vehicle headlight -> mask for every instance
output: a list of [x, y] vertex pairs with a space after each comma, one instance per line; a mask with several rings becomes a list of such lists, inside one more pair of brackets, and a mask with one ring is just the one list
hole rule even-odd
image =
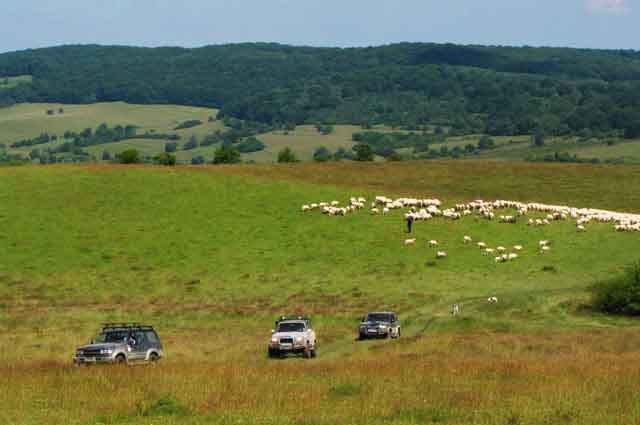
[[378, 328], [382, 329], [386, 329], [388, 326], [383, 324], [378, 326], [380, 327]]
[[271, 338], [271, 342], [273, 343], [277, 343], [278, 342], [278, 338], [274, 336]]
[[303, 337], [301, 336], [299, 336], [295, 338], [295, 341], [298, 343], [302, 343], [303, 341]]
[[113, 349], [101, 349], [100, 352], [100, 354], [111, 354], [113, 353]]
[[81, 356], [84, 354], [83, 350], [77, 350], [76, 353], [76, 355]]

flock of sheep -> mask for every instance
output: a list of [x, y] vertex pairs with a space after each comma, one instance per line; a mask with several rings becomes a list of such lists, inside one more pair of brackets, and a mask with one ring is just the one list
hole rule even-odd
[[[640, 232], [640, 215], [588, 208], [578, 208], [537, 203], [524, 203], [515, 201], [501, 200], [490, 201], [476, 200], [468, 203], [458, 204], [451, 208], [442, 208], [442, 202], [438, 199], [400, 198], [394, 199], [378, 195], [370, 205], [369, 212], [373, 215], [387, 215], [391, 210], [402, 209], [410, 209], [405, 215], [406, 220], [417, 221], [426, 221], [438, 217], [451, 220], [459, 220], [465, 217], [475, 215], [487, 220], [496, 220], [501, 223], [514, 224], [521, 218], [525, 219], [530, 214], [539, 214], [538, 218], [528, 218], [526, 224], [530, 226], [546, 226], [555, 221], [575, 220], [577, 232], [585, 232], [588, 224], [593, 222], [613, 224], [617, 232]], [[337, 201], [306, 204], [301, 207], [303, 212], [319, 211], [330, 216], [345, 216], [356, 211], [366, 208], [367, 199], [351, 197], [347, 205], [343, 206]], [[520, 244], [509, 248], [499, 246], [492, 248], [483, 242], [476, 242], [484, 255], [493, 256], [496, 263], [505, 263], [519, 258], [519, 252], [524, 249]], [[539, 253], [545, 253], [551, 250], [550, 241], [539, 241]], [[513, 210], [517, 212], [513, 215], [496, 215], [497, 210]], [[435, 252], [437, 259], [443, 259], [448, 256], [447, 252], [439, 250]], [[416, 245], [416, 239], [405, 239], [405, 246]], [[439, 245], [438, 241], [429, 240], [427, 245], [436, 249]], [[463, 236], [463, 242], [468, 245], [474, 241], [470, 236]]]

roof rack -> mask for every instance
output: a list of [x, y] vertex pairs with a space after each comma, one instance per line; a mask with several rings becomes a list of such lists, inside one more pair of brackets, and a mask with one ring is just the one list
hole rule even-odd
[[285, 321], [293, 320], [310, 321], [310, 319], [308, 316], [300, 315], [284, 315], [279, 317], [278, 322]]
[[103, 330], [110, 329], [124, 328], [125, 329], [153, 329], [153, 326], [149, 325], [144, 325], [139, 323], [131, 322], [110, 322], [108, 323], [103, 323], [102, 326]]

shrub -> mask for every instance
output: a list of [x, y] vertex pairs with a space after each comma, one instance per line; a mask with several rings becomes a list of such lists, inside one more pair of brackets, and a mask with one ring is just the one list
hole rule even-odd
[[202, 124], [202, 120], [188, 120], [181, 123], [173, 129], [178, 130], [192, 128], [198, 126]]
[[315, 150], [313, 155], [313, 159], [318, 162], [326, 162], [330, 160], [331, 160], [332, 156], [331, 152], [325, 147], [323, 146], [324, 147], [320, 147]]
[[291, 163], [298, 162], [298, 160], [294, 152], [288, 147], [287, 147], [283, 149], [278, 153], [277, 163]]
[[154, 161], [161, 165], [172, 166], [176, 165], [176, 156], [165, 152], [163, 152], [154, 157]]
[[240, 152], [232, 146], [224, 146], [224, 145], [219, 148], [215, 151], [214, 157], [213, 164], [231, 164], [240, 162]]
[[264, 143], [252, 136], [240, 143], [236, 146], [237, 150], [242, 153], [248, 153], [261, 151], [265, 149]]
[[199, 145], [198, 141], [196, 137], [197, 136], [192, 135], [187, 143], [184, 144], [183, 149], [186, 150], [191, 150], [197, 148]]
[[628, 267], [623, 274], [617, 276], [605, 281], [598, 282], [592, 287], [593, 297], [593, 304], [596, 309], [605, 313], [636, 316], [640, 315], [640, 261]]
[[191, 159], [191, 164], [194, 165], [200, 165], [205, 164], [206, 161], [204, 157], [200, 155], [198, 156], [196, 156]]
[[370, 145], [365, 143], [358, 143], [352, 148], [355, 153], [355, 160], [360, 161], [374, 161], [374, 152]]
[[141, 162], [141, 157], [139, 152], [135, 149], [129, 149], [117, 154], [116, 157], [117, 161], [122, 164], [133, 164]]
[[165, 142], [164, 152], [169, 153], [176, 152], [177, 150], [178, 144], [175, 142], [167, 142], [166, 144]]

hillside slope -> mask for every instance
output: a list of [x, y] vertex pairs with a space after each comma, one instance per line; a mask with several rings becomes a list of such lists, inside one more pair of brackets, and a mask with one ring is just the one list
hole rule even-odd
[[[600, 316], [588, 309], [588, 286], [615, 273], [638, 257], [640, 234], [615, 232], [610, 224], [589, 223], [587, 232], [578, 233], [572, 221], [559, 221], [543, 228], [468, 217], [458, 221], [439, 219], [415, 224], [416, 245], [407, 247], [402, 210], [374, 217], [364, 210], [342, 218], [301, 212], [300, 204], [375, 195], [437, 197], [448, 205], [481, 197], [562, 203], [640, 212], [640, 167], [419, 161], [393, 164], [357, 164], [353, 163], [200, 167], [101, 166], [1, 167], [0, 172], [0, 369], [3, 398], [0, 423], [131, 424], [293, 424], [310, 423], [478, 424], [482, 425], [578, 423], [588, 425], [636, 423], [640, 418], [640, 375], [632, 365], [640, 360], [638, 320]], [[73, 348], [93, 337], [102, 321], [142, 321], [154, 324], [165, 343], [166, 357], [157, 367], [107, 368], [71, 368]], [[275, 317], [293, 313], [311, 314], [320, 339], [318, 359], [267, 360], [266, 346]], [[354, 341], [358, 320], [367, 310], [397, 309], [403, 323], [403, 337], [396, 341]], [[496, 246], [524, 245], [519, 260], [499, 265], [462, 239], [463, 234]], [[449, 257], [438, 262], [425, 241], [436, 238]], [[539, 239], [551, 240], [553, 250], [542, 255], [537, 248]], [[453, 302], [463, 306], [459, 317], [449, 314]], [[498, 296], [498, 304], [486, 303], [489, 296]]]
[[0, 90], [0, 104], [31, 102], [91, 103], [98, 101], [125, 101], [133, 103], [166, 103], [220, 107], [222, 115], [271, 124], [332, 122], [346, 124], [383, 124], [415, 128], [424, 124], [448, 124], [461, 133], [488, 133], [496, 135], [530, 134], [535, 131], [556, 135], [576, 133], [586, 128], [596, 132], [626, 134], [630, 137], [640, 136], [640, 56], [637, 52], [539, 48], [514, 48], [407, 43], [380, 47], [343, 49], [298, 47], [270, 44], [250, 44], [211, 46], [196, 49], [99, 46], [67, 46], [0, 54], [0, 77], [32, 75], [32, 82]]

